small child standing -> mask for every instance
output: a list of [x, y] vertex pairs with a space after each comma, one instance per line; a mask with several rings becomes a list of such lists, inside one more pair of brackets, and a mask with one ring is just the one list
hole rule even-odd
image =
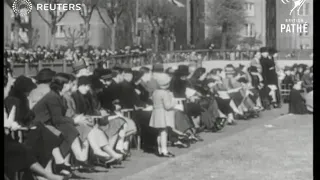
[[174, 118], [174, 108], [176, 105], [174, 97], [172, 93], [168, 89], [170, 85], [171, 77], [170, 79], [169, 75], [162, 73], [164, 74], [159, 74], [159, 75], [156, 80], [158, 85], [159, 89], [155, 90], [152, 96], [153, 104], [153, 109], [150, 121], [149, 126], [155, 128], [159, 130], [159, 134], [157, 138], [158, 148], [158, 152], [160, 157], [174, 157], [174, 154], [170, 153], [167, 148], [167, 142], [168, 136], [167, 127], [174, 127], [175, 123]]

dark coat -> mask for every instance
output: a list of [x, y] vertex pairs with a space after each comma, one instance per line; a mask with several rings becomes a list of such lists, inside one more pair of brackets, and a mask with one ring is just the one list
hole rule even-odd
[[71, 95], [75, 103], [76, 109], [75, 108], [76, 114], [93, 115], [98, 115], [100, 114], [96, 108], [95, 110], [94, 104], [93, 97], [89, 92], [87, 95], [83, 95], [78, 91], [75, 92], [71, 94], [73, 95]]
[[152, 100], [150, 98], [151, 95], [150, 94], [146, 88], [141, 84], [137, 84], [139, 85], [134, 85], [134, 88], [140, 91], [140, 94], [138, 95], [141, 101], [142, 101], [147, 104], [151, 104], [150, 105], [152, 104]]
[[313, 77], [310, 76], [310, 74], [304, 74], [302, 77], [302, 87], [307, 89], [309, 91], [313, 90]]
[[171, 81], [170, 88], [170, 89], [173, 93], [175, 98], [186, 98], [186, 94], [185, 96], [187, 85], [188, 87], [188, 82], [180, 79], [180, 78], [176, 76], [177, 77], [173, 77]]
[[[36, 129], [29, 131], [24, 133], [24, 144], [28, 146], [33, 155], [37, 158], [37, 160], [42, 166], [46, 166], [48, 162], [52, 157], [52, 151], [53, 149], [61, 144], [61, 140], [60, 138], [56, 136], [41, 123], [37, 123], [36, 125]], [[17, 107], [16, 112], [17, 116], [20, 111], [18, 107], [19, 107], [19, 100], [15, 98], [11, 97], [7, 99], [7, 104], [5, 104], [5, 109], [6, 107], [7, 112], [10, 112], [14, 104]], [[20, 116], [23, 119], [27, 118], [31, 121], [33, 120], [34, 114], [30, 109], [30, 112], [28, 112], [32, 114], [32, 116], [28, 116], [28, 114], [26, 117]], [[22, 159], [16, 154], [14, 158], [10, 160], [14, 162], [14, 159], [20, 160], [19, 162], [21, 163], [21, 161], [26, 161], [23, 157]], [[22, 164], [27, 163], [28, 163], [28, 159], [32, 157], [25, 157], [27, 161], [17, 166], [18, 169]], [[19, 150], [15, 151], [18, 153]], [[7, 153], [6, 156], [8, 155]], [[23, 155], [25, 154], [20, 154]]]
[[16, 112], [15, 121], [24, 126], [29, 126], [32, 122], [35, 116], [33, 112], [30, 110], [29, 106], [29, 102], [26, 96], [22, 95], [18, 96], [20, 97], [10, 96], [8, 96], [5, 100], [5, 106], [10, 109], [11, 109], [14, 104], [16, 107]]
[[284, 84], [288, 86], [293, 86], [294, 84], [294, 77], [291, 75], [286, 75], [284, 79], [282, 80], [282, 84]]
[[36, 115], [34, 122], [42, 122], [45, 124], [54, 126], [54, 127], [60, 131], [64, 139], [64, 140], [60, 146], [60, 150], [63, 156], [67, 155], [69, 152], [72, 144], [75, 138], [79, 136], [79, 133], [75, 127], [73, 119], [65, 116], [67, 108], [64, 103], [63, 98], [57, 93], [53, 91], [51, 91], [45, 95], [33, 108], [33, 110]]
[[272, 57], [271, 59], [262, 57], [260, 60], [260, 63], [262, 67], [262, 71], [263, 83], [267, 85], [278, 85], [278, 77], [276, 71], [276, 67], [274, 59]]
[[135, 91], [135, 87], [130, 83], [126, 81], [125, 80], [122, 84], [120, 100], [120, 104], [123, 109], [133, 109], [134, 107], [135, 106], [140, 107], [144, 107], [146, 104], [140, 100], [139, 96], [138, 95]]
[[115, 111], [115, 108], [114, 104], [117, 104], [116, 101], [119, 101], [121, 94], [121, 88], [122, 88], [120, 84], [118, 84], [114, 81], [112, 81], [112, 83], [106, 88], [104, 88], [102, 92], [98, 94], [98, 97], [100, 101], [101, 107], [107, 110]]
[[302, 96], [300, 92], [301, 91], [295, 90], [297, 89], [293, 89], [290, 91], [289, 100], [289, 113], [296, 114], [306, 114], [307, 112], [305, 101]]

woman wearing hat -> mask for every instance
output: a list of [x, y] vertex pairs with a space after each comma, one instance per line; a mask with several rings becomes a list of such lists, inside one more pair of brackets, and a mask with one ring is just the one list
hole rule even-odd
[[235, 76], [235, 68], [232, 66], [234, 65], [228, 64], [225, 69], [226, 77], [223, 81], [224, 85], [227, 87], [229, 95], [236, 105], [240, 112], [239, 116], [245, 119], [247, 119], [249, 114], [252, 112], [253, 112], [255, 105], [250, 98], [247, 97], [247, 90], [243, 89], [241, 85], [241, 83], [239, 83], [237, 78]]
[[30, 93], [29, 98], [28, 96], [30, 103], [30, 107], [32, 107], [48, 93], [50, 92], [50, 84], [52, 80], [56, 73], [56, 72], [48, 68], [43, 68], [45, 69], [40, 70], [36, 77], [35, 78], [37, 85], [37, 87], [33, 90]]
[[74, 124], [85, 123], [86, 121], [84, 116], [78, 116], [74, 118], [75, 119], [66, 116], [66, 110], [67, 110], [63, 101], [63, 95], [66, 91], [70, 89], [70, 77], [67, 77], [60, 75], [55, 76], [50, 84], [51, 91], [44, 96], [33, 108], [34, 113], [35, 112], [36, 116], [34, 122], [41, 122], [48, 126], [52, 126], [52, 129], [55, 129], [57, 135], [63, 135], [63, 140], [59, 147], [54, 149], [52, 153], [54, 157], [55, 163], [55, 168], [58, 173], [71, 174], [70, 169], [70, 164], [68, 164], [68, 155], [72, 151], [78, 161], [87, 161], [87, 151], [83, 148], [79, 137], [79, 133]]
[[168, 151], [167, 146], [167, 140], [168, 136], [167, 131], [167, 127], [174, 127], [174, 111], [173, 111], [176, 104], [174, 100], [173, 95], [168, 89], [170, 85], [171, 78], [166, 74], [162, 74], [157, 76], [157, 81], [159, 88], [160, 89], [155, 90], [152, 96], [153, 104], [153, 109], [149, 125], [150, 125], [150, 127], [156, 128], [159, 130], [159, 134], [157, 138], [158, 146], [158, 152], [160, 157], [174, 157], [174, 155]]
[[[18, 142], [12, 138], [11, 134], [9, 134], [4, 131], [4, 163], [5, 179], [16, 179], [15, 172], [29, 172], [33, 173], [40, 178], [40, 177], [44, 178], [48, 180], [64, 180], [68, 179], [67, 177], [56, 175], [49, 171], [48, 171], [42, 167], [44, 166], [40, 164], [37, 155], [34, 154], [34, 149], [32, 149], [28, 146], [24, 144]], [[22, 127], [15, 121], [17, 115], [16, 106], [9, 107], [5, 104], [4, 111], [4, 120], [3, 118], [4, 126], [4, 130], [9, 129], [13, 132], [17, 130]], [[4, 76], [4, 99], [8, 98], [12, 85], [14, 84], [14, 80], [9, 73], [5, 69]], [[29, 179], [32, 177], [24, 177]], [[32, 81], [30, 79], [29, 83]], [[35, 85], [29, 86], [31, 87]]]
[[[75, 117], [81, 115], [85, 116], [89, 124], [81, 124], [76, 127], [80, 133], [81, 140], [90, 144], [90, 145], [93, 150], [94, 157], [92, 158], [99, 163], [108, 163], [122, 159], [122, 155], [115, 152], [108, 142], [107, 136], [105, 134], [100, 128], [94, 127], [92, 123], [93, 119], [92, 116], [101, 116], [100, 108], [95, 104], [95, 100], [93, 94], [89, 92], [94, 90], [95, 88], [99, 88], [103, 85], [99, 80], [92, 76], [81, 76], [78, 80], [77, 87], [77, 91], [73, 92], [71, 98], [67, 96], [69, 101], [74, 101], [74, 108], [70, 107], [70, 102], [68, 108], [69, 112], [70, 112], [68, 116]], [[101, 117], [104, 119], [106, 118], [106, 122], [108, 118], [106, 117]], [[99, 82], [101, 83], [99, 86]]]
[[192, 119], [191, 120], [191, 116], [195, 117], [200, 116], [202, 110], [201, 106], [195, 103], [188, 103], [186, 102], [187, 98], [186, 93], [189, 83], [187, 78], [189, 74], [188, 67], [189, 66], [184, 65], [180, 65], [177, 70], [176, 70], [171, 82], [170, 89], [173, 93], [174, 94], [174, 98], [179, 99], [180, 102], [183, 107], [183, 112], [180, 108], [180, 110], [176, 110], [175, 114], [175, 118], [176, 128], [180, 131], [189, 134], [191, 139], [194, 141], [203, 141], [200, 137], [195, 135], [196, 131], [195, 125]]

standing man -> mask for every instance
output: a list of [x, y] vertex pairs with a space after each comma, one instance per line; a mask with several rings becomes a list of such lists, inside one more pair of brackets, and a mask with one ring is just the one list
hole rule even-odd
[[269, 88], [270, 89], [270, 93], [269, 94], [272, 98], [272, 102], [271, 102], [275, 108], [279, 107], [280, 105], [280, 96], [278, 84], [278, 76], [276, 70], [276, 65], [273, 57], [277, 52], [276, 50], [272, 48], [262, 47], [260, 50], [261, 54], [260, 65], [261, 63], [262, 70], [263, 84]]

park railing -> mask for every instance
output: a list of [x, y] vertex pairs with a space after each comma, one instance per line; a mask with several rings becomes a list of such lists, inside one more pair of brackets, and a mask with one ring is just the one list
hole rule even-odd
[[[112, 67], [118, 65], [130, 67], [136, 67], [148, 65], [151, 65], [157, 62], [164, 63], [177, 63], [181, 62], [202, 61], [213, 61], [217, 60], [232, 61], [236, 61], [251, 60], [254, 56], [257, 51], [251, 50], [247, 51], [227, 50], [179, 50], [181, 51], [161, 52], [157, 55], [150, 53], [146, 54], [126, 55], [116, 55], [107, 57], [102, 61], [94, 61], [90, 62], [91, 69], [98, 67], [101, 62], [106, 63], [108, 67]], [[63, 72], [72, 73], [72, 62], [60, 59], [50, 62], [44, 62], [40, 61], [38, 62], [12, 63], [14, 70], [14, 75], [16, 76], [23, 75], [32, 76], [36, 75], [39, 70], [43, 68], [50, 68], [58, 72]], [[278, 54], [278, 59], [285, 60], [310, 60], [313, 58], [309, 56], [313, 53], [313, 50], [296, 50], [294, 51], [290, 50], [285, 51], [280, 51]]]

